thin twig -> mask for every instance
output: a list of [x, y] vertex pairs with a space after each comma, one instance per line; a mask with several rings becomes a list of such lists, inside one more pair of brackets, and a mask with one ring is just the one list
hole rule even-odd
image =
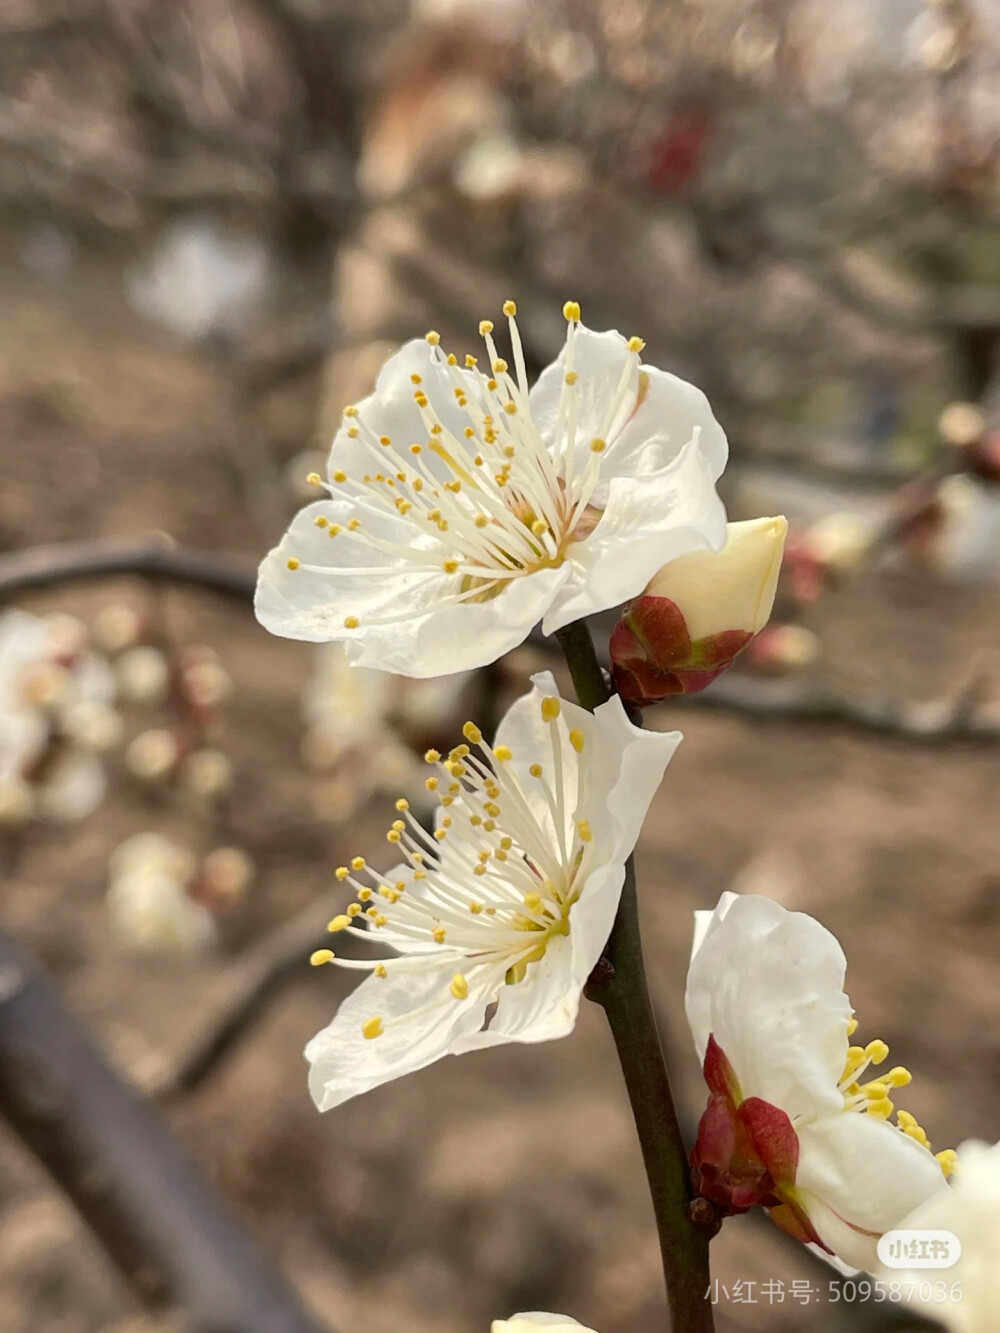
[[13, 942], [0, 931], [0, 1114], [72, 1201], [140, 1300], [147, 1305], [176, 1305], [186, 1312], [192, 1333], [318, 1333], [320, 1327], [306, 1315], [295, 1293], [171, 1136], [159, 1116], [113, 1073], [77, 1020], [67, 1011], [53, 985]]
[[[608, 944], [586, 993], [604, 1009], [614, 1039], [635, 1120], [654, 1208], [672, 1327], [675, 1333], [711, 1333], [714, 1327], [712, 1307], [707, 1297], [710, 1281], [708, 1258], [709, 1231], [693, 1225], [688, 1216], [691, 1194], [686, 1151], [670, 1087], [669, 1078], [646, 980], [641, 941], [633, 858], [628, 860], [620, 905]], [[592, 710], [610, 696], [586, 622], [576, 622], [557, 633], [581, 704]]]

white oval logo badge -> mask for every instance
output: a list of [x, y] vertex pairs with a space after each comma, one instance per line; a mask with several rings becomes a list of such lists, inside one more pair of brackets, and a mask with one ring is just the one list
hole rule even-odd
[[891, 1269], [944, 1269], [952, 1267], [961, 1256], [962, 1248], [958, 1237], [947, 1230], [910, 1230], [896, 1229], [883, 1234], [877, 1244], [878, 1259], [884, 1267]]

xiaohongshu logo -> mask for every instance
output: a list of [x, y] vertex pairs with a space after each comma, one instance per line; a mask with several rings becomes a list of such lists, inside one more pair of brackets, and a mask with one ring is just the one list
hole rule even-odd
[[952, 1267], [961, 1256], [961, 1244], [957, 1236], [947, 1230], [892, 1230], [884, 1234], [878, 1242], [877, 1249], [878, 1258], [887, 1269], [944, 1269]]

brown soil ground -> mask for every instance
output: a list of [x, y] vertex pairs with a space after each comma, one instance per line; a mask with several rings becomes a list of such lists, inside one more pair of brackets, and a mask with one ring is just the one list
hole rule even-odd
[[[182, 1138], [325, 1321], [342, 1332], [483, 1333], [491, 1319], [524, 1308], [565, 1310], [605, 1333], [634, 1333], [662, 1326], [661, 1286], [650, 1209], [625, 1097], [601, 1014], [587, 1006], [574, 1039], [550, 1046], [501, 1050], [447, 1062], [320, 1118], [306, 1096], [301, 1046], [331, 1015], [342, 989], [339, 976], [302, 971], [234, 1058], [169, 1118]], [[703, 1096], [680, 1009], [691, 916], [736, 882], [818, 915], [844, 942], [863, 1037], [882, 1036], [916, 1075], [905, 1101], [941, 1147], [972, 1135], [996, 1139], [1000, 1117], [997, 1055], [1000, 1006], [1000, 837], [996, 823], [1000, 747], [923, 748], [816, 726], [766, 725], [727, 715], [693, 713], [640, 845], [639, 868], [649, 967], [686, 1116], [696, 1116]], [[186, 1047], [224, 994], [232, 958], [310, 902], [330, 894], [331, 869], [351, 846], [310, 818], [309, 785], [298, 758], [298, 692], [311, 664], [306, 646], [272, 640], [240, 608], [179, 590], [166, 595], [166, 615], [177, 640], [211, 642], [238, 682], [222, 741], [238, 762], [237, 794], [219, 830], [191, 823], [183, 811], [150, 802], [117, 773], [112, 796], [94, 817], [65, 833], [32, 833], [0, 895], [0, 923], [39, 956], [117, 1063], [140, 1080]], [[41, 287], [5, 264], [0, 333], [0, 547], [164, 528], [178, 539], [257, 557], [275, 535], [247, 504], [241, 416], [219, 365], [173, 344], [124, 308], [117, 269], [89, 260], [58, 286]], [[914, 576], [868, 576], [826, 601], [816, 616], [827, 650], [821, 670], [841, 687], [863, 694], [932, 699], [944, 695], [979, 650], [1000, 650], [996, 591], [946, 588]], [[129, 1333], [175, 1326], [145, 1320], [44, 1173], [0, 1128], [0, 1329], [5, 1333]], [[103, 910], [108, 853], [124, 836], [154, 825], [197, 843], [236, 839], [253, 850], [261, 870], [247, 906], [227, 927], [222, 954], [205, 962], [135, 961], [110, 939]], [[727, 1225], [713, 1252], [722, 1282], [814, 1275], [773, 1230], [746, 1220]], [[719, 1321], [724, 1329], [817, 1327], [827, 1303], [767, 1305], [758, 1285], [757, 1304], [725, 1303]], [[272, 403], [264, 426], [280, 459], [309, 441], [314, 385]], [[106, 584], [24, 599], [25, 606], [72, 610], [86, 618], [121, 588]]]

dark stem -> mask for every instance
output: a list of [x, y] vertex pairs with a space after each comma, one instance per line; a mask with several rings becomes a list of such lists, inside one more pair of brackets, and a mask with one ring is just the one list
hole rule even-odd
[[65, 1191], [142, 1303], [180, 1307], [192, 1333], [318, 1333], [319, 1326], [308, 1316], [289, 1285], [169, 1133], [161, 1118], [111, 1071], [77, 1020], [67, 1011], [52, 984], [16, 945], [0, 931], [0, 1116]]
[[[691, 1197], [687, 1158], [647, 984], [641, 942], [634, 863], [628, 859], [621, 901], [605, 954], [586, 993], [605, 1010], [614, 1039], [636, 1125], [653, 1203], [673, 1333], [711, 1333], [714, 1327], [712, 1307], [707, 1295], [710, 1283], [708, 1255], [709, 1230], [694, 1226], [687, 1216]], [[609, 698], [610, 693], [585, 621], [571, 624], [557, 633], [581, 704], [591, 710]]]

